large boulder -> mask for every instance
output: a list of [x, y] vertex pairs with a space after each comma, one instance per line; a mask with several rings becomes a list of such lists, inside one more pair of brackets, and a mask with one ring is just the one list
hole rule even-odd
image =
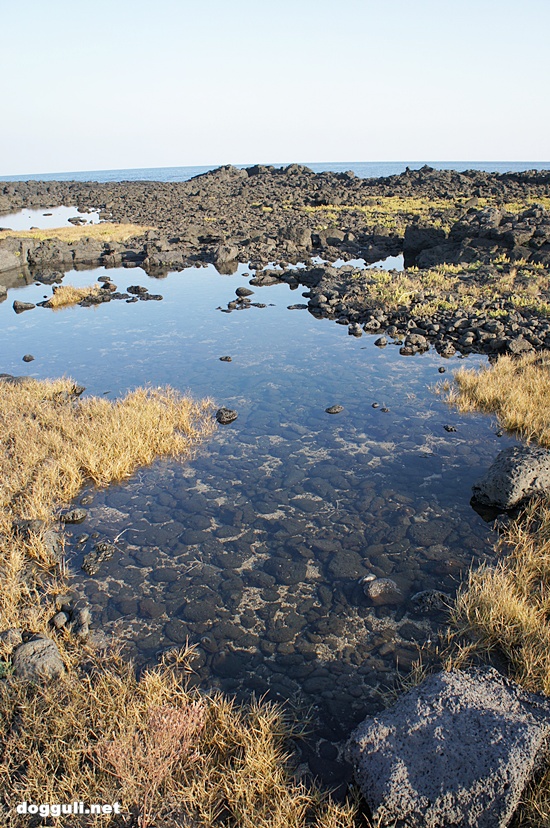
[[490, 668], [485, 670], [442, 672], [427, 679], [418, 687], [402, 696], [394, 706], [375, 718], [367, 718], [351, 735], [348, 751], [359, 784], [377, 825], [390, 825], [394, 828], [440, 828], [454, 826], [470, 826], [474, 828], [504, 828], [509, 824], [525, 788], [548, 755], [548, 738], [550, 734], [550, 701], [544, 697], [528, 693]]
[[16, 676], [34, 682], [56, 679], [64, 672], [65, 668], [56, 644], [52, 639], [36, 636], [29, 641], [17, 647], [14, 654], [13, 661], [14, 672]]
[[474, 502], [506, 510], [513, 508], [533, 497], [550, 493], [550, 452], [540, 447], [522, 446], [514, 446], [501, 451], [494, 462], [483, 477], [475, 483], [472, 489]]

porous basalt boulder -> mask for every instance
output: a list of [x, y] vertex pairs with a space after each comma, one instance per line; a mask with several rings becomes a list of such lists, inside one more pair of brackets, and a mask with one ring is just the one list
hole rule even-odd
[[536, 446], [513, 446], [500, 452], [494, 462], [483, 477], [474, 484], [472, 500], [476, 503], [506, 510], [511, 509], [535, 496], [546, 495], [550, 492], [550, 451]]
[[13, 658], [14, 675], [27, 680], [37, 682], [56, 679], [64, 672], [65, 668], [56, 643], [50, 638], [37, 636], [16, 648]]
[[353, 764], [356, 778], [377, 824], [403, 828], [442, 828], [446, 826], [469, 826], [473, 828], [504, 828], [508, 826], [525, 788], [547, 756], [550, 731], [550, 701], [544, 697], [528, 693], [490, 667], [486, 670], [442, 672], [427, 679], [419, 686], [402, 696], [395, 705], [375, 718], [368, 718], [353, 732], [348, 745], [348, 757]]

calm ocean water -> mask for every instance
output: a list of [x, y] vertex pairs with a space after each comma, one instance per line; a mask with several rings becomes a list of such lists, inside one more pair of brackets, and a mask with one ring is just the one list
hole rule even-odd
[[[445, 162], [398, 161], [394, 162], [371, 162], [305, 163], [315, 172], [333, 171], [340, 172], [351, 170], [359, 177], [364, 178], [388, 176], [404, 172], [406, 168], [419, 169], [426, 163], [437, 169], [451, 169], [459, 171], [470, 170], [478, 170], [492, 172], [516, 172], [533, 169], [542, 170], [550, 170], [550, 162], [497, 162], [451, 161]], [[183, 181], [216, 168], [215, 166], [182, 166], [90, 171], [66, 172], [4, 176], [0, 176], [3, 181], [33, 180], [88, 181], [104, 182], [145, 180], [166, 182]], [[235, 165], [242, 168], [250, 165]], [[281, 163], [274, 166], [286, 166]]]

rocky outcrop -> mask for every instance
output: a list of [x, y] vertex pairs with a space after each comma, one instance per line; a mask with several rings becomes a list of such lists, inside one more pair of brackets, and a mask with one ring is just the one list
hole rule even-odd
[[550, 264], [550, 213], [540, 206], [536, 205], [518, 214], [506, 213], [494, 207], [479, 210], [472, 208], [452, 225], [448, 235], [442, 230], [417, 224], [407, 227], [404, 239], [405, 262], [407, 266], [416, 265], [424, 268], [443, 263], [468, 263], [487, 260], [502, 252], [512, 261], [524, 260], [536, 264]]
[[548, 739], [550, 735], [550, 702], [547, 698], [526, 692], [491, 668], [484, 671], [443, 672], [426, 679], [420, 686], [400, 697], [396, 704], [375, 718], [368, 718], [354, 731], [349, 742], [349, 757], [353, 764], [356, 778], [377, 824], [405, 828], [460, 826], [475, 828], [505, 828], [510, 822], [525, 788], [548, 755]]
[[546, 495], [550, 494], [550, 451], [536, 446], [513, 446], [500, 452], [495, 461], [483, 477], [474, 484], [472, 500], [477, 503], [505, 510], [511, 509], [536, 496]]
[[[281, 168], [257, 165], [242, 171], [228, 165], [183, 182], [0, 182], [0, 211], [67, 204], [100, 209], [100, 218], [157, 227], [158, 249], [146, 250], [147, 267], [157, 268], [177, 266], [187, 257], [215, 263], [220, 247], [236, 248], [241, 261], [260, 260], [265, 264], [278, 258], [293, 261], [303, 260], [313, 253], [320, 253], [328, 259], [364, 257], [369, 262], [401, 252], [407, 223], [406, 246], [411, 259], [429, 253], [435, 262], [443, 257], [439, 247], [458, 245], [467, 238], [482, 238], [465, 210], [474, 210], [478, 198], [498, 198], [504, 202], [550, 194], [550, 171], [498, 174], [475, 171], [438, 171], [428, 167], [385, 178], [361, 179], [350, 173], [315, 173], [299, 164]], [[323, 227], [315, 208], [348, 206], [364, 208], [375, 205], [379, 196], [448, 200], [448, 207], [437, 216], [438, 228], [422, 228], [413, 223], [414, 210], [395, 221], [391, 232], [373, 215], [354, 209], [338, 212], [338, 221]], [[533, 253], [546, 243], [545, 237], [530, 232], [533, 217], [525, 216], [507, 226], [508, 218], [503, 216], [497, 237], [482, 239], [485, 244], [516, 250], [528, 244]], [[469, 236], [448, 238], [440, 226], [466, 220]], [[220, 263], [225, 270], [234, 259], [227, 258]]]

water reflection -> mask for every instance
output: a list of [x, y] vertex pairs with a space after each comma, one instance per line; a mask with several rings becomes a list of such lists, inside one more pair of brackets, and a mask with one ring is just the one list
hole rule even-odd
[[45, 229], [51, 229], [71, 225], [70, 219], [78, 219], [81, 223], [94, 224], [99, 222], [99, 211], [81, 212], [74, 206], [59, 206], [50, 208], [30, 209], [26, 208], [16, 212], [4, 214], [0, 214], [0, 228], [16, 231], [28, 230], [32, 228]]

